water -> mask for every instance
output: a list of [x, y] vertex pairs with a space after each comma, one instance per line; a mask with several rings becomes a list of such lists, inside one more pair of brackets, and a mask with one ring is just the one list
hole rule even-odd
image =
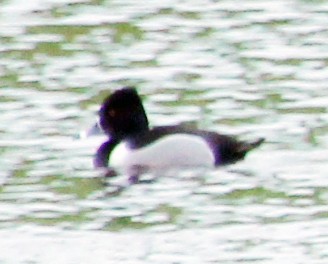
[[[0, 263], [66, 263], [327, 263], [328, 222], [327, 135], [327, 82], [328, 6], [324, 1], [289, 0], [267, 1], [179, 1], [140, 1], [32, 0], [28, 1], [9, 0], [1, 2], [0, 15], [0, 147], [0, 249]], [[136, 85], [143, 98], [152, 125], [187, 124], [249, 139], [265, 136], [266, 143], [238, 164], [210, 171], [169, 171], [159, 175], [143, 175], [153, 182], [127, 186], [124, 175], [111, 179], [104, 178], [102, 171], [93, 170], [92, 157], [101, 140], [88, 141], [76, 139], [79, 132], [93, 124], [99, 104], [109, 92], [124, 85]]]

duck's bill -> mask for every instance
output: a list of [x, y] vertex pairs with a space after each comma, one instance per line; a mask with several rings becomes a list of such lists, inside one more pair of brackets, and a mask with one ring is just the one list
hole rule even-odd
[[80, 138], [87, 138], [95, 136], [99, 136], [104, 135], [104, 133], [99, 124], [99, 122], [96, 122], [95, 124], [90, 127], [90, 128], [86, 130], [81, 132], [80, 134]]

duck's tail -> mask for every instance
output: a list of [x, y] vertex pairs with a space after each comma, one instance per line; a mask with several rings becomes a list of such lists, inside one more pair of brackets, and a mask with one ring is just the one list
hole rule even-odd
[[258, 147], [264, 142], [264, 138], [261, 138], [256, 140], [252, 142], [238, 141], [234, 139], [230, 138], [227, 140], [222, 144], [220, 146], [220, 159], [218, 163], [217, 161], [217, 165], [225, 165], [229, 164], [234, 163], [245, 158], [246, 154], [250, 151]]
[[244, 142], [240, 144], [236, 151], [240, 153], [241, 154], [246, 155], [246, 153], [260, 146], [265, 140], [264, 138], [260, 138], [252, 142]]

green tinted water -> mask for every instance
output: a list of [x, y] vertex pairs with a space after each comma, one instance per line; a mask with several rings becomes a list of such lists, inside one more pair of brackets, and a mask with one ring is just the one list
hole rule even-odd
[[[244, 1], [237, 4], [233, 1], [180, 1], [172, 0], [151, 2], [66, 0], [28, 1], [8, 0], [0, 3], [0, 156], [0, 263], [255, 263], [327, 263], [327, 208], [327, 110], [327, 19], [328, 5], [323, 1]], [[111, 91], [124, 85], [136, 85], [143, 98], [152, 126], [184, 123], [249, 139], [265, 136], [266, 145], [252, 153], [242, 163], [211, 171], [171, 171], [158, 175], [145, 175], [152, 183], [126, 186], [126, 176], [108, 179], [92, 167], [92, 157], [101, 140], [77, 140], [77, 134], [94, 123], [100, 102]]]

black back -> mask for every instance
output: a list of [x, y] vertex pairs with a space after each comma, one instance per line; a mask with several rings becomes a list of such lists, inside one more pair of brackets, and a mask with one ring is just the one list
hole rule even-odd
[[230, 136], [219, 134], [215, 132], [193, 129], [189, 129], [182, 126], [166, 126], [164, 127], [156, 127], [150, 130], [145, 133], [139, 133], [133, 137], [129, 138], [130, 147], [135, 149], [143, 147], [148, 144], [166, 135], [175, 134], [186, 134], [199, 136], [203, 138], [208, 144], [212, 150], [214, 154], [215, 158], [215, 166], [224, 165], [233, 163], [244, 158], [247, 152], [260, 145], [265, 139], [260, 139], [256, 141], [251, 143], [247, 142], [239, 141]]

